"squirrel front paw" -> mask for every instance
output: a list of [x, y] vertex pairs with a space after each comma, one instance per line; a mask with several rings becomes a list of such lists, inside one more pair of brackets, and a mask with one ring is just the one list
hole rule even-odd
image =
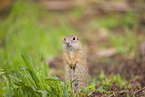
[[69, 65], [71, 69], [75, 69], [76, 65], [76, 62], [69, 59], [67, 62]]
[[71, 69], [75, 69], [76, 65], [77, 64], [74, 64], [70, 66]]

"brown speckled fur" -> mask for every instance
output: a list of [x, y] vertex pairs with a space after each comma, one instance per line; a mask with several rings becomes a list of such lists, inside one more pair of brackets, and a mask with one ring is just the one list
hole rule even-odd
[[[87, 83], [88, 69], [87, 70], [86, 58], [85, 51], [82, 47], [80, 43], [79, 46], [79, 47], [73, 51], [73, 55], [72, 59], [69, 51], [64, 49], [63, 56], [64, 57], [65, 69], [66, 73], [65, 74], [65, 78], [68, 82], [69, 80], [71, 81], [78, 77], [78, 78], [74, 83], [75, 91], [79, 90], [81, 88], [85, 87]], [[64, 38], [68, 39], [66, 38], [70, 39], [72, 39], [70, 38], [75, 36], [73, 35], [69, 35]], [[71, 66], [76, 68], [72, 69], [74, 68], [71, 68]], [[71, 63], [73, 64], [68, 64]], [[73, 66], [74, 65], [76, 66]]]

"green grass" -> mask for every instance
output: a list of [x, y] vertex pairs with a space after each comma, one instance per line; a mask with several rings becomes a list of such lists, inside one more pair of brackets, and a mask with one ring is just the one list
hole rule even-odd
[[[13, 75], [9, 74], [7, 76], [6, 72], [3, 71], [3, 69], [0, 69], [1, 70], [0, 74], [1, 80], [0, 86], [1, 88], [0, 95], [8, 97], [9, 96], [16, 96], [27, 97], [29, 96], [34, 97], [39, 96], [44, 97], [48, 96], [53, 97], [76, 97], [80, 96], [79, 91], [75, 94], [74, 95], [72, 88], [71, 90], [70, 85], [75, 81], [65, 83], [55, 76], [55, 74], [51, 75], [50, 74], [48, 65], [41, 61], [42, 57], [40, 54], [37, 59], [34, 60], [32, 57], [28, 56], [27, 57], [22, 53], [21, 55], [23, 60], [25, 64], [20, 68], [14, 71]], [[86, 87], [81, 89], [82, 93], [81, 92], [81, 96], [89, 95], [93, 93], [94, 92], [107, 92], [111, 94], [113, 92], [111, 92], [104, 88], [106, 86], [111, 86], [115, 81], [120, 88], [126, 87], [125, 86], [127, 82], [122, 80], [122, 78], [119, 74], [117, 75], [110, 75], [112, 76], [108, 79], [105, 75], [103, 71], [102, 71], [96, 80], [96, 78], [91, 79], [90, 77], [89, 80], [89, 85]], [[96, 83], [100, 86], [98, 89], [95, 89]], [[6, 92], [9, 91], [9, 93]]]
[[[60, 81], [55, 75], [51, 76], [50, 75], [48, 66], [44, 63], [40, 63], [41, 57], [38, 58], [38, 60], [33, 60], [30, 56], [29, 58], [24, 56], [24, 54], [21, 54], [23, 59], [25, 63], [23, 67], [19, 69], [14, 72], [14, 75], [9, 75], [6, 77], [4, 73], [2, 76], [2, 80], [4, 83], [5, 86], [7, 83], [7, 81], [9, 85], [4, 89], [2, 89], [1, 95], [6, 96], [21, 96], [21, 97], [25, 96], [30, 96], [34, 97], [38, 96], [47, 97], [45, 96], [55, 97], [53, 96], [62, 97], [68, 97], [68, 95], [70, 95], [69, 91], [70, 90], [66, 89], [70, 87], [65, 84], [65, 83]], [[4, 92], [2, 91], [8, 91], [13, 93], [6, 94], [8, 93]], [[2, 83], [1, 85], [3, 85]]]

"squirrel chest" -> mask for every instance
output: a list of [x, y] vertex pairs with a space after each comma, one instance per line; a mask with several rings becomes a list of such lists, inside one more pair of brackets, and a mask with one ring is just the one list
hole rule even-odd
[[71, 60], [72, 59], [74, 54], [74, 51], [69, 51], [70, 55]]
[[67, 58], [73, 61], [76, 61], [77, 57], [77, 55], [76, 51], [68, 51], [66, 55]]

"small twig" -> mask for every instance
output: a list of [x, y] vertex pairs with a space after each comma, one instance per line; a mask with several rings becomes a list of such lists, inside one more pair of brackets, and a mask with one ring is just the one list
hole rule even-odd
[[[142, 88], [138, 90], [133, 92], [128, 92], [132, 94], [134, 93], [135, 95], [136, 93], [141, 91], [145, 89], [145, 87]], [[118, 91], [115, 93], [122, 93], [126, 91], [124, 91]], [[109, 97], [115, 96], [114, 92], [113, 95], [112, 93]]]
[[[125, 93], [125, 91], [116, 91], [116, 95], [118, 93]], [[113, 95], [112, 93], [109, 97], [115, 96], [114, 92]]]
[[145, 89], [145, 87], [142, 88], [136, 91], [134, 91], [134, 94], [136, 94], [136, 93], [141, 91]]

